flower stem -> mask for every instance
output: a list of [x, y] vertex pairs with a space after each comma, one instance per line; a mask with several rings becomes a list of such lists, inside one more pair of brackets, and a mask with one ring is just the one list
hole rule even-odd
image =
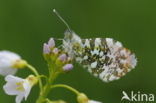
[[55, 84], [57, 85], [53, 85], [51, 86], [52, 90], [54, 88], [60, 87], [65, 88], [73, 92], [77, 95], [81, 94], [80, 93], [79, 91], [67, 85], [63, 84]]
[[31, 65], [27, 63], [27, 65], [26, 65], [37, 77], [39, 81], [39, 85], [41, 92], [42, 90], [42, 86], [43, 88], [42, 84], [43, 86], [42, 81], [38, 72], [35, 68], [36, 67], [34, 67]]
[[56, 78], [58, 74], [57, 72], [52, 72], [52, 73], [49, 78], [47, 82], [43, 88], [43, 91], [41, 91], [39, 97], [36, 102], [37, 103], [43, 103], [48, 95], [51, 89], [51, 85]]

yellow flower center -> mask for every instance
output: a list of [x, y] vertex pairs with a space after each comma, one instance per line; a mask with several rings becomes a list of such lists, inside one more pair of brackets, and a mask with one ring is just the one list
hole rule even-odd
[[21, 91], [24, 92], [25, 90], [23, 86], [24, 81], [20, 81], [22, 82], [18, 82], [15, 84], [19, 87], [16, 88], [17, 91]]

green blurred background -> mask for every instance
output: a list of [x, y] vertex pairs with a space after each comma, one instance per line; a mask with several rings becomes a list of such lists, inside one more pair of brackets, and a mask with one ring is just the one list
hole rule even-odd
[[[133, 71], [129, 73], [124, 77], [117, 81], [105, 83], [98, 79], [93, 77], [80, 66], [81, 65], [75, 64], [74, 70], [67, 74], [60, 76], [56, 81], [56, 83], [64, 83], [70, 85], [75, 88], [85, 93], [92, 99], [98, 100], [104, 103], [121, 103], [122, 92], [123, 90], [129, 93], [132, 91], [144, 93], [152, 93], [156, 95], [156, 45], [156, 0], [0, 0], [0, 49], [2, 50], [4, 49], [13, 51], [18, 53], [25, 59], [38, 68], [38, 71], [44, 74], [48, 73], [47, 72], [46, 63], [43, 59], [42, 54], [42, 46], [44, 42], [47, 42], [50, 37], [63, 38], [63, 34], [66, 28], [58, 19], [52, 12], [52, 8], [56, 8], [76, 33], [83, 38], [100, 37], [109, 37], [113, 38], [122, 42], [125, 47], [129, 48], [136, 53], [138, 59], [138, 63], [137, 67]], [[70, 103], [76, 103], [75, 96], [70, 92], [64, 89], [59, 88], [53, 91], [48, 97], [54, 100], [62, 98]], [[5, 82], [3, 77], [0, 77], [0, 103], [14, 103], [14, 96], [7, 96], [4, 92], [2, 88]], [[33, 88], [29, 97], [27, 101], [21, 103], [34, 103], [38, 95], [38, 87]], [[23, 77], [25, 77], [32, 72], [25, 69], [18, 72], [17, 75]], [[149, 102], [136, 102], [139, 103], [151, 103]], [[151, 102], [156, 103], [156, 99], [155, 102]]]

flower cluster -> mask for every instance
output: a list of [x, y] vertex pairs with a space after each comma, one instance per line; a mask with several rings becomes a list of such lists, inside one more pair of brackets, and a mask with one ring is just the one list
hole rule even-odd
[[61, 70], [59, 71], [69, 71], [73, 69], [73, 65], [70, 63], [72, 63], [72, 59], [67, 55], [67, 53], [62, 50], [57, 48], [56, 46], [55, 48], [55, 42], [53, 38], [49, 38], [51, 39], [47, 42], [49, 43], [44, 43], [43, 50], [43, 52], [45, 60], [48, 60], [46, 61], [50, 64], [49, 65], [53, 64], [51, 65], [59, 66], [57, 67]]

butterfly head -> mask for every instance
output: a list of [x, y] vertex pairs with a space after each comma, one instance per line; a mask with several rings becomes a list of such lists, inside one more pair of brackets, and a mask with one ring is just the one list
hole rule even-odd
[[75, 32], [68, 30], [66, 30], [64, 34], [63, 45], [63, 47], [66, 52], [68, 52], [68, 55], [73, 59], [74, 59], [75, 51], [76, 53], [78, 49], [76, 49], [81, 47], [81, 42], [82, 44], [81, 39]]

